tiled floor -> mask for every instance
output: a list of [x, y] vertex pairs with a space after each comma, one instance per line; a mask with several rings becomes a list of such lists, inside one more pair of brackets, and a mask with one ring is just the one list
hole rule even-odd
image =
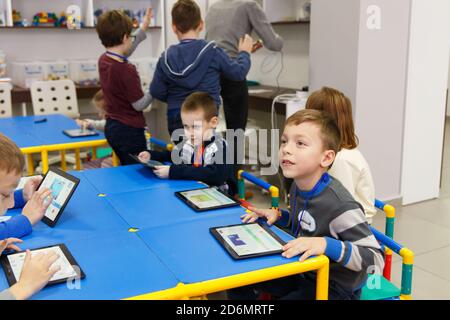
[[[395, 227], [395, 240], [411, 249], [415, 254], [415, 260], [413, 274], [413, 286], [412, 291], [413, 299], [450, 299], [450, 121], [447, 120], [442, 185], [440, 198], [408, 206], [397, 207], [397, 217]], [[270, 202], [270, 197], [266, 194], [262, 194], [258, 189], [253, 189], [254, 196], [250, 201], [256, 206], [266, 207]], [[393, 260], [392, 277], [393, 283], [400, 287], [402, 262], [396, 255]], [[384, 218], [383, 214], [378, 214], [374, 220], [374, 226], [379, 230], [384, 230]], [[219, 294], [211, 297], [221, 298], [225, 296]]]

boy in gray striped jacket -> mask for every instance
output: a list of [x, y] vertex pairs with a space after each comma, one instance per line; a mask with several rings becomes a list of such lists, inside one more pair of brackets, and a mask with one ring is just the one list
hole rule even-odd
[[[244, 222], [253, 222], [260, 218], [267, 218], [268, 224], [287, 222], [287, 229], [296, 239], [289, 242], [283, 247], [283, 257], [290, 258], [300, 255], [300, 262], [313, 255], [325, 254], [330, 260], [330, 276], [329, 299], [359, 299], [362, 288], [365, 284], [369, 273], [381, 273], [384, 265], [384, 257], [380, 246], [370, 230], [365, 218], [362, 206], [356, 202], [339, 181], [328, 175], [327, 170], [332, 164], [340, 144], [339, 130], [333, 120], [326, 114], [316, 110], [301, 110], [287, 119], [281, 142], [279, 154], [280, 165], [284, 176], [294, 180], [290, 193], [290, 213], [267, 209], [250, 208], [253, 212], [242, 216]], [[277, 298], [290, 299], [315, 299], [315, 273], [306, 273], [250, 286], [229, 290], [229, 298], [234, 299], [242, 298], [247, 299], [256, 298], [258, 289], [268, 292]]]

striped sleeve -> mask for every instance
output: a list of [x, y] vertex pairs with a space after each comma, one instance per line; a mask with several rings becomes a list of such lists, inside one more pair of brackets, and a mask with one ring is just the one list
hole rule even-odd
[[327, 247], [325, 253], [332, 260], [353, 271], [360, 272], [374, 273], [375, 272], [380, 273], [384, 266], [384, 257], [380, 246], [375, 237], [370, 230], [369, 226], [366, 222], [363, 211], [359, 208], [346, 211], [330, 222], [330, 233], [333, 237], [325, 237], [327, 243]]

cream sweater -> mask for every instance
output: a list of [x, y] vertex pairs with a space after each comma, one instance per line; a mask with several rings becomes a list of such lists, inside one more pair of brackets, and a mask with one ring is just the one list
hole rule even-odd
[[368, 223], [372, 224], [372, 219], [376, 213], [376, 209], [374, 205], [375, 197], [375, 192], [374, 185], [370, 169], [368, 164], [364, 157], [357, 148], [351, 150], [347, 149], [343, 149], [338, 153], [334, 162], [328, 173], [337, 179], [338, 179], [359, 203], [363, 206]]

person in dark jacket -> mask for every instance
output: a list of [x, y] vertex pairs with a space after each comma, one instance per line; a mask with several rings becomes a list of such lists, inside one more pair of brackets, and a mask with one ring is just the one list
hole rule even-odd
[[204, 26], [199, 6], [192, 0], [178, 0], [172, 8], [172, 27], [180, 42], [168, 48], [159, 59], [150, 88], [150, 94], [155, 98], [168, 104], [167, 118], [170, 136], [177, 129], [183, 129], [180, 113], [181, 106], [186, 97], [195, 92], [199, 91], [208, 93], [214, 98], [217, 108], [221, 105], [220, 90], [220, 78], [222, 73], [228, 79], [236, 81], [244, 80], [251, 67], [250, 54], [254, 43], [249, 34], [240, 39], [238, 48], [239, 52], [235, 59], [230, 58], [214, 41], [208, 42], [198, 38]]
[[232, 194], [236, 194], [237, 184], [236, 178], [233, 173], [233, 167], [232, 163], [227, 163], [227, 143], [221, 136], [215, 133], [215, 129], [218, 123], [217, 109], [213, 97], [204, 92], [197, 92], [190, 95], [184, 102], [181, 109], [181, 115], [184, 131], [181, 142], [176, 145], [172, 151], [145, 151], [139, 154], [139, 159], [143, 162], [149, 161], [150, 159], [162, 162], [172, 162], [172, 165], [157, 166], [154, 171], [157, 176], [163, 179], [194, 180], [203, 182], [211, 186], [216, 186], [223, 191]]

